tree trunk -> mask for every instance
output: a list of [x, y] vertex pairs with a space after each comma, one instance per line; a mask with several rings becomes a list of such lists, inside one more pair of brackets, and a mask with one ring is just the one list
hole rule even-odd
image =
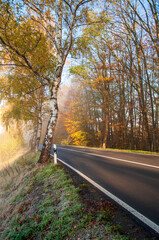
[[50, 157], [52, 143], [58, 115], [57, 93], [61, 80], [62, 72], [68, 52], [65, 57], [66, 58], [64, 58], [62, 46], [62, 22], [63, 6], [63, 2], [62, 0], [58, 0], [58, 14], [57, 27], [56, 40], [57, 60], [57, 64], [54, 81], [53, 84], [50, 84], [50, 115], [46, 133], [43, 145], [43, 148], [38, 162], [41, 163], [46, 163]]
[[109, 130], [109, 118], [108, 113], [106, 113], [105, 118], [105, 130], [103, 144], [103, 148], [108, 148], [108, 144]]
[[50, 92], [51, 92], [50, 99], [50, 115], [48, 124], [44, 141], [43, 145], [43, 149], [42, 149], [40, 157], [38, 162], [41, 163], [46, 163], [50, 157], [51, 148], [54, 134], [54, 132], [57, 120], [58, 114], [57, 94], [59, 86], [60, 80], [58, 79], [54, 85]]
[[36, 142], [35, 151], [38, 152], [39, 148], [40, 139], [41, 135], [42, 127], [42, 121], [41, 112], [41, 108], [38, 115], [38, 120], [37, 131]]
[[32, 140], [30, 143], [31, 151], [35, 151], [36, 143], [37, 129], [37, 125], [36, 125], [33, 131]]
[[139, 102], [141, 110], [143, 117], [143, 123], [144, 131], [146, 131], [147, 135], [148, 136], [144, 136], [147, 138], [147, 143], [146, 150], [151, 151], [151, 147], [152, 141], [151, 141], [152, 139], [149, 126], [148, 121], [147, 111], [145, 97], [144, 95], [143, 80], [141, 66], [141, 61], [139, 51], [139, 47], [137, 45], [137, 39], [136, 41], [136, 51], [138, 67], [138, 75], [140, 90], [138, 91], [139, 97]]
[[130, 149], [133, 150], [134, 148], [134, 127], [133, 112], [133, 106], [134, 108], [133, 103], [133, 87], [131, 83], [130, 98], [130, 107], [129, 111], [130, 119], [130, 127], [131, 125], [130, 134]]

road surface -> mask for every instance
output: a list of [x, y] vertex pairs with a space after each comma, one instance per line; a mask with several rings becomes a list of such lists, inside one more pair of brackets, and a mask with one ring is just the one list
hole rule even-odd
[[138, 218], [143, 222], [148, 225], [154, 230], [159, 233], [159, 156], [141, 154], [124, 152], [108, 151], [96, 149], [86, 148], [69, 147], [63, 146], [57, 146], [58, 158], [71, 166], [85, 175], [103, 188], [115, 197], [115, 201], [119, 200], [118, 204], [126, 204], [122, 207], [129, 208], [130, 206], [131, 213], [139, 217], [132, 212], [138, 212], [136, 213], [142, 216], [144, 220]]

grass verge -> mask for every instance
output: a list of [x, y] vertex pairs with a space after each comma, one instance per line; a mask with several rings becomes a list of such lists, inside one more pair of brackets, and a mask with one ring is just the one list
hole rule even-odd
[[0, 190], [0, 198], [1, 202], [0, 211], [0, 239], [14, 239], [18, 240], [33, 239], [55, 239], [59, 240], [68, 239], [122, 239], [130, 239], [119, 225], [114, 226], [111, 222], [114, 210], [113, 205], [109, 204], [99, 204], [95, 207], [85, 208], [79, 196], [80, 188], [76, 188], [62, 167], [58, 165], [56, 166], [52, 165], [51, 163], [47, 165], [41, 165], [37, 164], [38, 156], [33, 153], [29, 153], [20, 159], [9, 168], [0, 172], [0, 180], [3, 180]]

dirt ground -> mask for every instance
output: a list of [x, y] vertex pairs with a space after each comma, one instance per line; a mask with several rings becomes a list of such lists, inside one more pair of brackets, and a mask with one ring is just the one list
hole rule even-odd
[[79, 193], [83, 202], [85, 207], [85, 211], [89, 211], [90, 208], [95, 210], [102, 206], [107, 205], [108, 205], [113, 209], [113, 213], [114, 213], [111, 219], [111, 223], [114, 225], [118, 225], [122, 226], [121, 231], [121, 233], [130, 237], [130, 239], [137, 240], [147, 240], [149, 239], [154, 240], [159, 239], [159, 235], [153, 232], [148, 228], [141, 223], [142, 222], [137, 222], [137, 219], [136, 219], [119, 206], [104, 194], [97, 189], [80, 176], [76, 173], [67, 167], [63, 165], [68, 176], [72, 179], [73, 183], [75, 186], [80, 188], [80, 189]]

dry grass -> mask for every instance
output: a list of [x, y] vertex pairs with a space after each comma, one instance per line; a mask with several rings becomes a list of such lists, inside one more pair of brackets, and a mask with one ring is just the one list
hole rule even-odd
[[7, 163], [7, 164], [1, 162], [0, 168], [1, 166], [0, 175], [0, 219], [2, 215], [5, 220], [9, 219], [8, 218], [7, 213], [12, 211], [14, 209], [10, 209], [10, 205], [11, 199], [12, 199], [18, 195], [21, 190], [22, 192], [23, 186], [23, 182], [25, 178], [30, 172], [31, 171], [27, 163], [27, 160], [34, 155], [36, 154], [32, 153], [26, 155], [22, 155], [28, 150], [24, 149], [20, 149], [22, 150], [18, 151], [14, 158], [10, 159]]
[[[14, 163], [15, 162], [21, 157], [26, 154], [29, 150], [28, 148], [23, 148], [21, 147], [20, 149], [15, 152], [16, 153], [12, 155], [12, 157], [5, 159], [1, 157], [0, 160], [0, 171], [4, 169], [6, 169], [12, 166]], [[9, 150], [9, 147], [8, 148]]]

